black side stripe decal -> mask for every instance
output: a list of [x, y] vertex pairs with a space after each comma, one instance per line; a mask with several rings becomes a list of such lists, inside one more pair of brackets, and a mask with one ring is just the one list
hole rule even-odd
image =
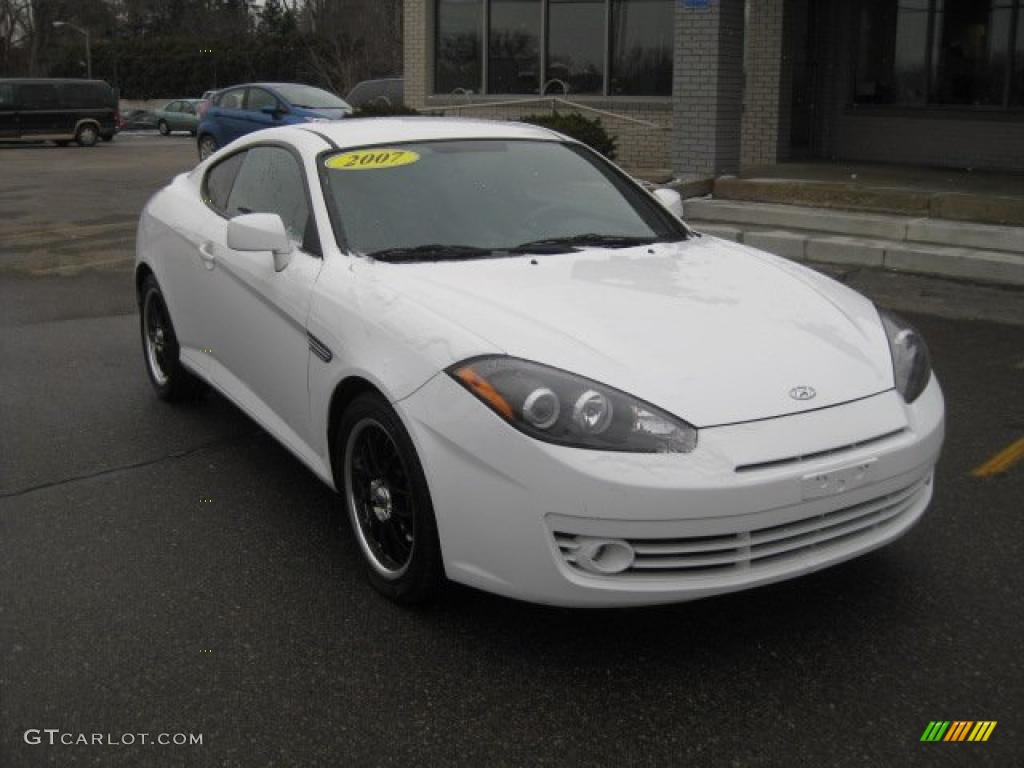
[[329, 348], [321, 341], [311, 333], [307, 332], [309, 347], [312, 352], [325, 363], [329, 363], [333, 358], [333, 354]]

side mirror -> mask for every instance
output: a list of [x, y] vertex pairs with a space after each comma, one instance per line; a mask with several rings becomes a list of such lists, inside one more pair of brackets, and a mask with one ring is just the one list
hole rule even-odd
[[275, 270], [281, 272], [291, 260], [293, 247], [281, 218], [278, 214], [264, 213], [252, 213], [237, 216], [229, 220], [227, 231], [227, 246], [233, 250], [242, 251], [272, 251]]
[[262, 113], [270, 115], [276, 119], [280, 118], [281, 115], [287, 112], [285, 108], [279, 105], [269, 105], [261, 108], [260, 110]]
[[674, 190], [666, 188], [657, 188], [653, 192], [654, 197], [671, 213], [678, 218], [682, 219], [684, 214], [684, 210], [682, 198], [678, 192]]

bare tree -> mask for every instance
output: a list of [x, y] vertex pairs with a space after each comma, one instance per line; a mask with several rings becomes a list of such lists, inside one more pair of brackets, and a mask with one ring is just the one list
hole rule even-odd
[[337, 93], [344, 93], [360, 80], [374, 77], [391, 76], [401, 72], [402, 33], [402, 0], [308, 0], [303, 7], [303, 22], [313, 40], [309, 53], [311, 66], [319, 79]]
[[31, 9], [30, 0], [0, 0], [0, 75], [12, 73], [17, 70], [20, 62], [16, 61], [16, 56], [29, 33]]

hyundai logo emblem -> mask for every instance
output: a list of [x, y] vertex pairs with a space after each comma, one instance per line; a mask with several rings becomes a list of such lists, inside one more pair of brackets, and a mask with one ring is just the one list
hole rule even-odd
[[813, 399], [816, 395], [816, 390], [812, 387], [803, 385], [792, 388], [789, 392], [789, 395], [792, 399], [801, 401]]

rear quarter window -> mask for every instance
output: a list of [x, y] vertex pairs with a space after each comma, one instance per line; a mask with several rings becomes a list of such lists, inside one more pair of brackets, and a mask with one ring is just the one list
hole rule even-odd
[[62, 96], [61, 100], [62, 106], [77, 108], [101, 108], [109, 106], [112, 101], [112, 95], [109, 88], [97, 83], [68, 83], [60, 86]]

